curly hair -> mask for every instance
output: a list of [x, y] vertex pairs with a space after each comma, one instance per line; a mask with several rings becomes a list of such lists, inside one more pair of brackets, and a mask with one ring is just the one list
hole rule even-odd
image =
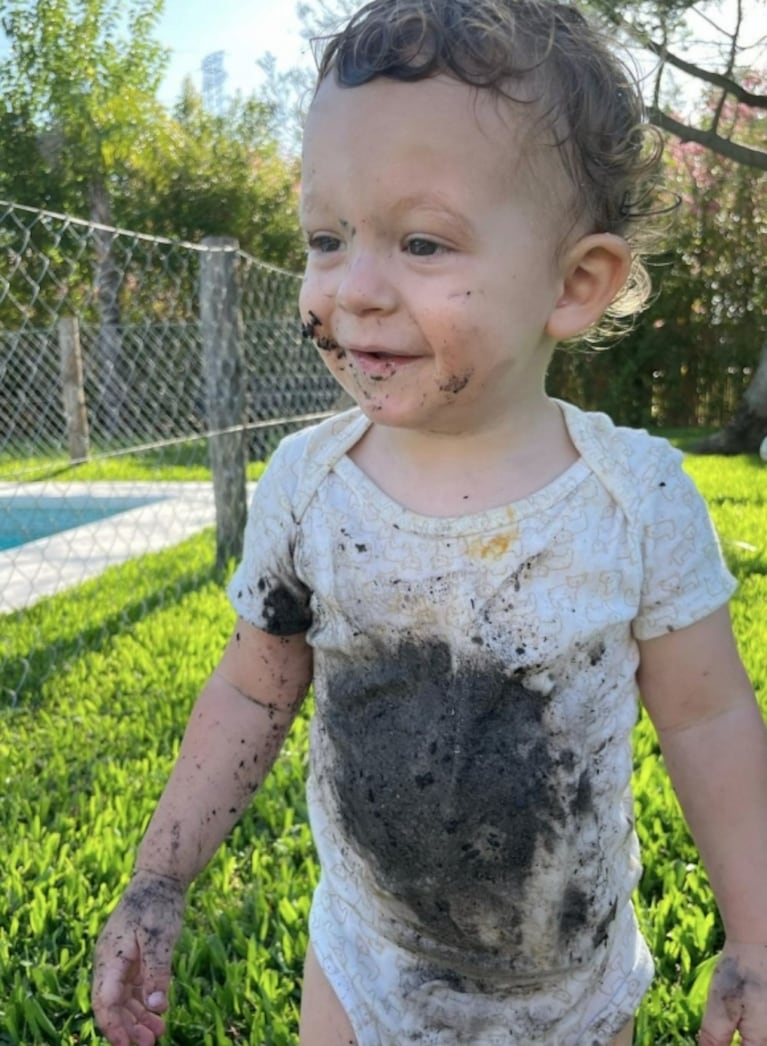
[[574, 220], [592, 232], [610, 232], [624, 237], [632, 251], [632, 268], [625, 287], [609, 308], [599, 334], [620, 328], [620, 320], [640, 310], [649, 299], [650, 281], [643, 259], [654, 245], [655, 180], [662, 150], [661, 135], [645, 122], [643, 102], [634, 75], [613, 52], [606, 36], [570, 5], [549, 0], [370, 0], [352, 17], [345, 28], [318, 41], [324, 45], [318, 61], [318, 85], [333, 72], [342, 86], [355, 87], [379, 77], [416, 81], [443, 74], [534, 110], [537, 127], [548, 133], [574, 189]]

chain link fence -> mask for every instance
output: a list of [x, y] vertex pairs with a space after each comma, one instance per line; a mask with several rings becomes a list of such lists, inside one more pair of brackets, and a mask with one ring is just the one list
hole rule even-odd
[[301, 338], [297, 304], [298, 278], [244, 255], [233, 241], [212, 239], [199, 244], [179, 243], [0, 201], [0, 702], [16, 704], [23, 690], [41, 686], [45, 673], [57, 670], [55, 649], [47, 667], [32, 668], [28, 650], [41, 638], [29, 633], [22, 649], [8, 639], [41, 600], [100, 576], [111, 566], [173, 546], [216, 523], [218, 568], [238, 551], [244, 519], [246, 466], [266, 458], [284, 434], [337, 409], [339, 391], [311, 344]]

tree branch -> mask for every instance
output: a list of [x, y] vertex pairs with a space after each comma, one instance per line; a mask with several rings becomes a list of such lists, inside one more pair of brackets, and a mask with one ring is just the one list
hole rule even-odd
[[[659, 43], [650, 36], [646, 30], [628, 19], [615, 8], [611, 0], [592, 0], [592, 6], [613, 25], [625, 31], [632, 39], [658, 57], [664, 62], [701, 81], [724, 89], [738, 102], [757, 109], [767, 109], [767, 95], [754, 93], [748, 90], [730, 76], [711, 71], [681, 58], [668, 50], [665, 43]], [[737, 42], [737, 33], [733, 40], [734, 47]]]
[[[742, 0], [737, 0], [737, 25], [731, 37], [731, 45], [728, 63], [724, 75], [727, 79], [732, 79], [738, 48], [738, 37], [742, 23]], [[729, 94], [729, 89], [723, 88], [715, 108], [711, 125], [711, 131], [715, 134], [719, 133], [720, 122]]]
[[757, 109], [767, 109], [767, 95], [757, 94], [746, 89], [733, 78], [700, 67], [683, 59], [664, 49], [663, 45], [643, 37], [641, 38], [642, 45], [670, 65], [699, 80], [722, 88], [738, 102]]
[[713, 152], [741, 164], [767, 172], [767, 151], [739, 144], [717, 134], [712, 130], [704, 130], [686, 125], [654, 105], [647, 113], [651, 123], [685, 141], [695, 142], [709, 149]]

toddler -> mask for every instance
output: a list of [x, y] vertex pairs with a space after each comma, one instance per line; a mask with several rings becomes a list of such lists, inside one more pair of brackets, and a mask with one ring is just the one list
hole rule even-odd
[[163, 1031], [172, 952], [181, 924], [184, 893], [261, 784], [311, 683], [315, 690], [307, 803], [322, 871], [311, 912], [300, 1030], [302, 1046], [531, 1046], [626, 1046], [653, 967], [630, 903], [640, 870], [632, 819], [630, 743], [638, 690], [657, 728], [668, 767], [716, 892], [728, 937], [711, 988], [700, 1044], [767, 1044], [767, 746], [761, 717], [734, 645], [726, 604], [734, 589], [702, 502], [668, 444], [546, 396], [545, 375], [554, 347], [636, 309], [647, 291], [639, 246], [657, 149], [646, 149], [639, 96], [629, 74], [573, 7], [544, 0], [372, 0], [325, 47], [305, 133], [301, 212], [309, 253], [299, 304], [305, 332], [357, 407], [283, 441], [258, 486], [230, 596], [239, 616], [232, 639], [193, 711], [175, 768], [138, 853], [134, 877], [99, 939], [94, 984], [94, 1013], [112, 1046], [152, 1046]]

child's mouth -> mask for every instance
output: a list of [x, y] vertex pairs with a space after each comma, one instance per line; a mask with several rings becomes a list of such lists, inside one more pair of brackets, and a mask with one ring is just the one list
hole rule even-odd
[[369, 351], [351, 350], [350, 354], [361, 371], [373, 378], [384, 378], [415, 362], [418, 357], [375, 350]]

